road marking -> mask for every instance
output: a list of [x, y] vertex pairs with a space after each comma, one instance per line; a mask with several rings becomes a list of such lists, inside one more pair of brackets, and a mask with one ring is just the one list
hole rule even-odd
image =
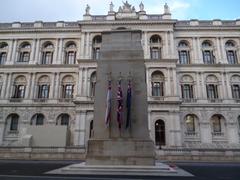
[[[118, 180], [116, 179], [121, 180], [136, 180], [136, 179], [132, 179], [118, 178], [113, 177], [111, 178], [106, 177], [102, 178], [98, 177], [100, 178], [95, 177], [97, 178], [89, 177], [75, 177], [63, 176], [65, 177], [57, 176], [32, 176], [16, 175], [0, 175], [0, 179], [1, 177], [4, 178], [30, 178], [37, 179], [35, 178], [40, 179], [71, 179], [76, 180], [74, 179], [82, 180], [80, 179], [87, 180], [113, 180], [111, 179]], [[139, 180], [144, 180], [142, 179], [137, 179]]]

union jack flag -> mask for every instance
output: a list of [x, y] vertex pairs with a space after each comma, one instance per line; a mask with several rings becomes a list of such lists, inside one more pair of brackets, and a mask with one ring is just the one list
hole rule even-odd
[[117, 99], [118, 104], [117, 113], [117, 120], [119, 129], [121, 129], [122, 122], [122, 118], [123, 104], [123, 95], [121, 85], [121, 80], [119, 80], [118, 84]]

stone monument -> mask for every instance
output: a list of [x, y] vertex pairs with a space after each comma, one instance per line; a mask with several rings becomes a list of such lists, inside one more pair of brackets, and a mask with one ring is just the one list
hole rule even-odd
[[[88, 142], [88, 146], [86, 162], [87, 165], [155, 165], [155, 156], [153, 143], [149, 138], [147, 114], [147, 101], [144, 58], [141, 43], [141, 31], [125, 30], [115, 30], [108, 32], [102, 32], [102, 38], [101, 57], [98, 61], [96, 90], [94, 106], [94, 128], [93, 126], [94, 136]], [[120, 130], [117, 120], [117, 99], [118, 83], [120, 79], [123, 95], [122, 125]], [[112, 92], [111, 107], [111, 120], [108, 128], [106, 126], [105, 119], [107, 91], [109, 79], [111, 82]], [[131, 97], [131, 117], [130, 115], [131, 126], [128, 128], [125, 127], [126, 119], [126, 101], [128, 82], [131, 81], [132, 96]]]

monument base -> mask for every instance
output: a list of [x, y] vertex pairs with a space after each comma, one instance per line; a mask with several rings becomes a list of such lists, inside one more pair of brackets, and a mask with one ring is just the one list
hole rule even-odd
[[155, 155], [153, 142], [150, 140], [133, 139], [117, 138], [118, 139], [100, 140], [92, 139], [88, 141], [88, 150], [86, 160], [86, 164], [89, 165], [134, 165], [151, 166], [155, 165]]
[[95, 175], [122, 176], [135, 176], [133, 177], [140, 176], [176, 176], [193, 177], [193, 175], [187, 172], [182, 169], [177, 168], [173, 168], [167, 165], [162, 163], [158, 163], [157, 162], [155, 166], [126, 166], [98, 165], [86, 165], [85, 163], [81, 163], [79, 164], [75, 164], [71, 165], [58, 169], [45, 173], [48, 174], [54, 174], [75, 175], [92, 175], [97, 176]]

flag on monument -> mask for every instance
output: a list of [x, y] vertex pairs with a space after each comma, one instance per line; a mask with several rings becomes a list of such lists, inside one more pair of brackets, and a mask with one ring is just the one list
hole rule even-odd
[[108, 84], [107, 96], [106, 101], [106, 108], [105, 119], [105, 123], [108, 128], [110, 123], [111, 117], [111, 97], [112, 99], [111, 94], [111, 81], [109, 81]]
[[117, 100], [118, 104], [117, 113], [117, 120], [119, 129], [121, 129], [122, 119], [123, 103], [123, 97], [121, 85], [121, 80], [119, 80], [118, 85]]
[[128, 83], [127, 96], [127, 100], [126, 102], [127, 106], [126, 104], [127, 108], [127, 114], [126, 125], [126, 129], [130, 127], [131, 127], [131, 100], [132, 92], [131, 92], [132, 90], [130, 79]]

